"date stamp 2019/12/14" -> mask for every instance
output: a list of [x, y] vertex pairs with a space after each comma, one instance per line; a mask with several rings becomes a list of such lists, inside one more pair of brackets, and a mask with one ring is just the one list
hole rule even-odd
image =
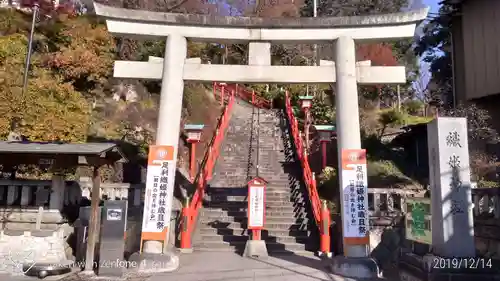
[[488, 269], [492, 268], [492, 260], [488, 258], [468, 257], [455, 258], [451, 258], [435, 257], [432, 261], [432, 269]]

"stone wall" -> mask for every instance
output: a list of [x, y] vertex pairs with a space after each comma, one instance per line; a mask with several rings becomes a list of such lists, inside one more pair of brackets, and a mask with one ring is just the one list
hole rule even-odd
[[13, 207], [9, 208], [0, 208], [0, 230], [21, 230], [25, 231], [41, 229], [46, 230], [57, 230], [59, 226], [65, 223], [66, 221], [59, 211], [55, 210], [41, 210], [38, 208], [20, 208]]
[[26, 231], [4, 230], [0, 231], [0, 273], [7, 273], [15, 275], [22, 275], [22, 263], [52, 263], [56, 264], [65, 262], [66, 260], [64, 241], [64, 231], [61, 229], [57, 231], [42, 230], [38, 231]]
[[[380, 219], [372, 221], [370, 232], [370, 246], [371, 256], [376, 260], [383, 271], [392, 269], [398, 263], [400, 254], [402, 250], [418, 252], [422, 254], [431, 251], [429, 246], [406, 240], [405, 235], [405, 230], [403, 220], [392, 218], [392, 223], [381, 223]], [[500, 221], [493, 219], [487, 220], [476, 218], [474, 227], [476, 248], [476, 254], [481, 257], [491, 258], [496, 260], [500, 260]]]
[[379, 217], [370, 219], [370, 251], [371, 255], [377, 262], [382, 271], [392, 268], [397, 264], [399, 257], [401, 247], [404, 247], [404, 230], [402, 217], [397, 216], [393, 217]]
[[474, 228], [475, 236], [476, 250], [478, 255], [486, 257], [491, 257], [500, 260], [500, 220], [496, 219], [476, 219]]

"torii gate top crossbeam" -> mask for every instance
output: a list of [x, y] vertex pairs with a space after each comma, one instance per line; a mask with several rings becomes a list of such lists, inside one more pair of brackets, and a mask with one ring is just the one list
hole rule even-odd
[[312, 42], [331, 41], [346, 35], [356, 40], [364, 40], [397, 39], [413, 36], [417, 24], [426, 18], [428, 12], [428, 8], [407, 12], [378, 15], [347, 17], [288, 18], [275, 18], [241, 17], [167, 13], [154, 12], [111, 7], [94, 2], [95, 14], [107, 18], [108, 31], [116, 35], [126, 36], [157, 37], [163, 37], [175, 34], [203, 41], [220, 42], [276, 41], [283, 42]]

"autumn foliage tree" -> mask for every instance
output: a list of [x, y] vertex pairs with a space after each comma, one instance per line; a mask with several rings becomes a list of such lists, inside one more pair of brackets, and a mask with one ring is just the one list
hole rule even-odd
[[39, 56], [34, 56], [32, 66], [30, 81], [26, 92], [22, 93], [22, 79], [27, 39], [24, 35], [14, 34], [0, 37], [0, 93], [0, 137], [5, 138], [11, 130], [13, 122], [19, 119], [18, 132], [31, 141], [84, 141], [86, 137], [89, 115], [88, 104], [70, 83], [64, 82], [61, 76], [55, 75], [48, 70], [41, 67]]
[[70, 82], [77, 90], [85, 93], [88, 98], [102, 93], [102, 89], [112, 74], [112, 68], [114, 59], [116, 55], [116, 50], [115, 43], [111, 35], [107, 31], [104, 24], [101, 24], [90, 17], [79, 17], [70, 19], [56, 21], [43, 30], [48, 38], [46, 48], [52, 51], [43, 55], [43, 65], [49, 68], [67, 82]]
[[[358, 44], [356, 50], [357, 60], [361, 61], [370, 60], [372, 66], [397, 66], [398, 62], [390, 45], [382, 43], [376, 44]], [[391, 97], [393, 90], [390, 86], [384, 85], [377, 85], [373, 86], [364, 87], [364, 91], [362, 91], [363, 96], [367, 99], [375, 102], [376, 108], [380, 108], [380, 102], [381, 98], [387, 97]]]

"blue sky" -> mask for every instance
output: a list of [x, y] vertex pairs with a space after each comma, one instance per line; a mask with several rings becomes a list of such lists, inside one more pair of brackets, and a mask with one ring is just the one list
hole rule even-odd
[[[428, 64], [420, 60], [420, 68], [422, 77], [421, 78], [421, 85], [418, 87], [426, 86], [429, 81], [430, 77], [431, 79], [431, 75], [429, 72], [429, 68]], [[437, 3], [441, 0], [421, 0], [421, 3], [426, 6], [430, 6], [430, 12], [433, 13], [438, 13], [439, 8], [439, 4]], [[415, 1], [417, 0], [412, 0]]]
[[437, 13], [438, 9], [439, 9], [438, 4], [437, 5], [438, 0], [423, 0], [422, 2], [426, 5], [431, 7], [431, 12]]

